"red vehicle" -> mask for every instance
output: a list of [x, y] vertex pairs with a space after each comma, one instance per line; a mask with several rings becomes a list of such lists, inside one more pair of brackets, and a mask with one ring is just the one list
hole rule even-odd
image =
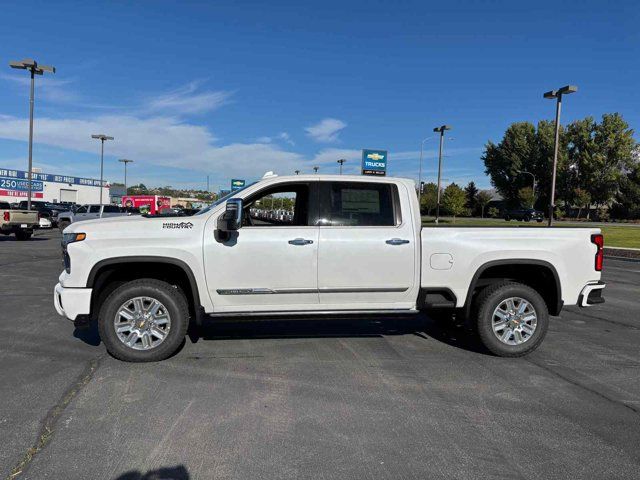
[[170, 197], [154, 195], [128, 195], [122, 197], [122, 206], [125, 208], [138, 208], [143, 213], [148, 213], [152, 214], [161, 213], [161, 211], [170, 208]]

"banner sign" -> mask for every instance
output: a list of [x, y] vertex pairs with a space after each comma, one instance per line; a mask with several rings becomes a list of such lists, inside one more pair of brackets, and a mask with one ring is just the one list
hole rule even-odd
[[[6, 190], [0, 189], [0, 196], [17, 197], [22, 197], [27, 198], [28, 194], [28, 191]], [[42, 199], [43, 197], [43, 193], [41, 192], [32, 192], [32, 198], [35, 199]]]
[[[28, 192], [29, 181], [24, 179], [15, 178], [0, 176], [0, 189], [4, 189], [8, 190]], [[43, 182], [39, 181], [32, 180], [32, 192], [39, 192], [43, 191]]]
[[[100, 187], [100, 180], [93, 179], [58, 175], [32, 172], [32, 184], [35, 185], [36, 181], [43, 182], [50, 182], [70, 184]], [[24, 171], [0, 168], [0, 177], [16, 180], [23, 180], [28, 183], [28, 172]], [[108, 182], [103, 180], [103, 186], [108, 186]]]
[[239, 179], [232, 179], [231, 182], [231, 191], [235, 191], [240, 189], [244, 187], [245, 185], [245, 180]]
[[387, 167], [387, 150], [378, 150], [362, 149], [362, 175], [368, 175], [385, 176]]

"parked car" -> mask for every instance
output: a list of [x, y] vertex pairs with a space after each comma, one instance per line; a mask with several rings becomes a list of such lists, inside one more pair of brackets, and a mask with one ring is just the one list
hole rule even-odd
[[11, 209], [11, 205], [7, 202], [0, 202], [0, 234], [5, 235], [15, 234], [16, 240], [27, 240], [33, 235], [33, 231], [39, 224], [39, 213], [34, 210], [29, 211], [21, 210]]
[[71, 224], [76, 222], [104, 218], [131, 215], [126, 210], [116, 205], [107, 205], [91, 204], [89, 205], [83, 205], [72, 211], [63, 212], [58, 215], [58, 226], [61, 232], [62, 231]]
[[47, 229], [52, 228], [53, 223], [52, 225], [51, 217], [48, 213], [44, 212], [39, 212], [39, 223], [38, 228], [41, 229]]
[[[63, 204], [41, 201], [36, 200], [32, 200], [31, 205], [31, 209], [39, 212], [42, 214], [47, 214], [53, 226], [57, 226], [59, 214], [70, 210], [70, 206]], [[26, 210], [28, 205], [28, 201], [24, 200], [19, 202], [18, 207], [20, 209]]]
[[530, 208], [525, 208], [523, 209], [519, 209], [509, 210], [504, 213], [504, 219], [507, 221], [514, 220], [518, 220], [528, 222], [534, 220], [539, 223], [544, 220], [544, 216], [543, 212]]
[[[234, 316], [338, 314], [342, 315], [385, 314], [411, 314], [448, 309], [472, 323], [486, 349], [500, 356], [518, 357], [538, 348], [546, 334], [550, 315], [558, 315], [564, 305], [588, 306], [603, 302], [601, 276], [604, 240], [599, 228], [517, 229], [502, 228], [422, 227], [414, 181], [389, 177], [306, 175], [279, 177], [272, 174], [221, 199], [189, 218], [142, 216], [75, 223], [66, 229], [62, 240], [65, 267], [53, 292], [56, 311], [79, 325], [95, 316], [103, 343], [112, 355], [125, 361], [155, 361], [167, 358], [179, 348], [192, 318], [196, 325], [204, 319]], [[276, 193], [286, 193], [295, 206], [292, 220], [271, 225], [255, 221], [251, 211], [257, 202]]]

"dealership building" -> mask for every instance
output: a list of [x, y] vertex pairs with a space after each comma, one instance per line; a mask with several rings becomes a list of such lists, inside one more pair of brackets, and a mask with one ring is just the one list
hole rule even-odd
[[[68, 202], [80, 204], [100, 204], [100, 180], [55, 174], [42, 173], [35, 169], [32, 173], [32, 199], [51, 202]], [[27, 199], [28, 191], [28, 171], [0, 168], [0, 200], [12, 203]], [[109, 203], [110, 191], [108, 182], [104, 181], [102, 197], [104, 203]]]

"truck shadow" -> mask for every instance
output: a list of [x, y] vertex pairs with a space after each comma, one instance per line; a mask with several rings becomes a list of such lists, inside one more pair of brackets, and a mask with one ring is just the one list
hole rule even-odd
[[192, 343], [201, 340], [250, 339], [307, 338], [352, 337], [377, 337], [393, 335], [414, 335], [428, 341], [436, 341], [458, 348], [478, 353], [487, 353], [479, 343], [476, 338], [464, 325], [434, 319], [425, 314], [408, 316], [382, 316], [368, 315], [364, 317], [342, 317], [338, 316], [325, 318], [309, 317], [301, 317], [297, 318], [242, 321], [230, 318], [205, 319], [202, 326], [190, 329], [189, 336]]

